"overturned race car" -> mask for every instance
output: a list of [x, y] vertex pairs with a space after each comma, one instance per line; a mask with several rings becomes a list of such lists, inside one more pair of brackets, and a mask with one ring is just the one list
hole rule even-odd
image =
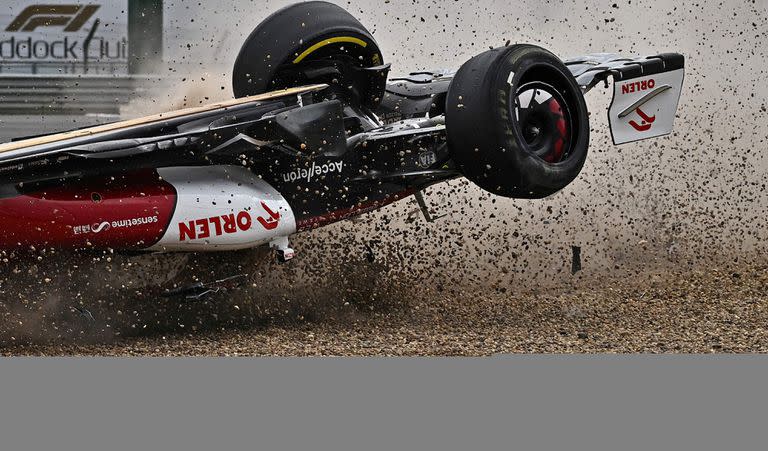
[[535, 45], [517, 44], [488, 50], [467, 61], [455, 72], [418, 72], [391, 78], [376, 41], [360, 22], [340, 7], [326, 2], [305, 2], [280, 9], [257, 26], [243, 46], [233, 70], [233, 101], [50, 135], [27, 138], [0, 145], [0, 250], [62, 248], [150, 252], [224, 251], [269, 245], [283, 262], [294, 257], [289, 236], [358, 215], [414, 194], [428, 220], [432, 220], [420, 192], [430, 185], [463, 176], [490, 193], [510, 198], [543, 198], [563, 189], [578, 176], [586, 158], [589, 141], [588, 111], [582, 94], [612, 76], [615, 94], [608, 115], [614, 144], [670, 134], [682, 86], [684, 69], [684, 56], [672, 53], [630, 59], [613, 54], [595, 54], [564, 60]]

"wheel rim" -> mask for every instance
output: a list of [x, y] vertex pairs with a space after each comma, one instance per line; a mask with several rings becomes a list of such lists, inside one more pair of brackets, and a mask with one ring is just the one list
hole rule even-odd
[[573, 127], [572, 118], [568, 109], [568, 105], [563, 96], [552, 86], [544, 82], [536, 81], [522, 84], [513, 94], [513, 122], [526, 149], [543, 160], [552, 164], [561, 162], [567, 159], [571, 145], [571, 138]]

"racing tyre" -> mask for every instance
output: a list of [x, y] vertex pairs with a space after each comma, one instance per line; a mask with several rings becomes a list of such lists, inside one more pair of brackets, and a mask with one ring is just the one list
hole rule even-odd
[[312, 1], [291, 5], [275, 12], [256, 27], [245, 42], [235, 62], [233, 73], [233, 90], [236, 98], [291, 87], [324, 82], [332, 87], [328, 90], [338, 95], [352, 95], [360, 102], [372, 108], [378, 105], [384, 93], [389, 66], [385, 66], [377, 43], [365, 27], [349, 13], [337, 5], [320, 1]]
[[532, 45], [514, 45], [487, 51], [467, 61], [456, 74], [449, 88], [446, 109], [446, 128], [451, 155], [464, 176], [487, 191], [501, 196], [519, 198], [543, 198], [561, 190], [577, 177], [586, 159], [589, 137], [588, 111], [580, 89], [570, 72], [560, 59], [545, 49]]

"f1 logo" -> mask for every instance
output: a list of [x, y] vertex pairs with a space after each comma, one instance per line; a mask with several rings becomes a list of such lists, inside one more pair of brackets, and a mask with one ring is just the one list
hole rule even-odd
[[19, 31], [28, 32], [34, 31], [39, 27], [47, 27], [64, 26], [64, 32], [75, 32], [81, 29], [83, 25], [87, 22], [100, 7], [99, 5], [31, 5], [23, 10], [4, 31], [13, 32]]
[[260, 216], [257, 219], [260, 224], [267, 230], [272, 230], [276, 228], [279, 224], [280, 215], [279, 212], [272, 211], [264, 202], [260, 202], [262, 207], [269, 216], [269, 218], [264, 218]]
[[642, 132], [646, 131], [651, 129], [652, 123], [656, 120], [655, 116], [649, 116], [646, 114], [638, 107], [635, 111], [642, 119], [642, 124], [638, 124], [635, 120], [630, 120], [629, 123], [635, 130]]

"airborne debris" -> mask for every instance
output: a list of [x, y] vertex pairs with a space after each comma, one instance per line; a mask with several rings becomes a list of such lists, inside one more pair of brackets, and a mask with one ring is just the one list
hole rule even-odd
[[177, 288], [166, 290], [161, 296], [166, 298], [183, 297], [188, 300], [200, 300], [217, 293], [224, 292], [238, 288], [247, 282], [248, 274], [241, 274], [207, 283], [199, 282]]
[[73, 306], [72, 308], [78, 313], [80, 317], [84, 318], [88, 321], [94, 323], [95, 319], [92, 314], [89, 310], [83, 307]]
[[571, 274], [575, 274], [582, 269], [581, 260], [581, 246], [571, 246], [572, 252], [571, 270]]

